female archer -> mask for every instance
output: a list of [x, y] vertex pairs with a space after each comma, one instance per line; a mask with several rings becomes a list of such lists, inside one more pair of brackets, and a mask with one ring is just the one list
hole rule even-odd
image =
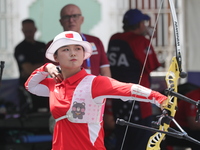
[[[71, 31], [66, 31], [57, 35], [46, 52], [46, 57], [51, 60], [59, 63], [60, 69], [60, 74], [57, 70], [56, 66], [50, 63], [45, 64], [33, 72], [24, 85], [28, 91], [36, 95], [49, 97], [50, 105], [50, 110], [56, 121], [54, 129], [53, 137], [52, 150], [68, 150], [66, 149], [75, 150], [83, 150], [87, 149], [96, 150], [105, 150], [104, 141], [103, 117], [105, 102], [106, 98], [119, 99], [123, 101], [134, 100], [153, 103], [162, 109], [166, 104], [167, 97], [157, 92], [139, 85], [138, 84], [126, 83], [120, 82], [114, 79], [104, 76], [95, 76], [87, 73], [84, 68], [81, 67], [84, 60], [90, 57], [92, 53], [92, 47], [87, 41], [83, 41], [79, 33]], [[48, 74], [52, 76], [52, 78], [47, 78]]]

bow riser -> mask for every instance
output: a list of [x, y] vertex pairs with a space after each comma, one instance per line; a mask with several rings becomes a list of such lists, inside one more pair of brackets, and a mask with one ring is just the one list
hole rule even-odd
[[[168, 96], [168, 100], [167, 101], [168, 105], [167, 106], [163, 111], [164, 112], [160, 120], [159, 122], [158, 120], [159, 130], [162, 131], [166, 131], [167, 133], [171, 120], [169, 119], [162, 119], [166, 116], [170, 116], [170, 118], [173, 118], [175, 115], [177, 108], [177, 98], [173, 96]], [[172, 62], [170, 66], [167, 74], [165, 79], [168, 87], [170, 87], [172, 91], [178, 92], [177, 91], [177, 84], [179, 77], [179, 69], [178, 64], [175, 56], [174, 58], [173, 56], [172, 61]], [[145, 150], [160, 150], [160, 144], [164, 138], [165, 136], [165, 134], [157, 132], [158, 133], [156, 133], [150, 137], [149, 142], [148, 140], [147, 149]]]

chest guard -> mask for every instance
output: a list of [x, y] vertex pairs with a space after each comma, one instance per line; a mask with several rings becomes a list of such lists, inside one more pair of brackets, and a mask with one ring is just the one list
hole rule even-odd
[[98, 123], [102, 122], [105, 103], [99, 104], [95, 103], [93, 99], [92, 98], [91, 91], [92, 93], [92, 83], [95, 76], [91, 75], [89, 75], [82, 79], [82, 80], [78, 85], [75, 90], [73, 96], [70, 108], [67, 112], [66, 115], [56, 119], [56, 122], [62, 119], [63, 119], [67, 118], [70, 122], [77, 123]]

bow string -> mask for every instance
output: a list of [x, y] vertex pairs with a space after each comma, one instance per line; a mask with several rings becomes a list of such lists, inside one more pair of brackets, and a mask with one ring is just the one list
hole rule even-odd
[[[139, 83], [138, 81], [139, 86], [141, 83], [141, 79], [142, 81], [143, 74], [145, 70], [146, 62], [147, 64], [148, 55], [150, 51], [153, 40], [153, 37], [155, 33], [157, 22], [158, 24], [159, 15], [157, 15], [157, 19], [156, 19], [154, 27], [153, 26], [153, 31], [150, 39], [149, 46], [148, 45], [146, 56], [144, 60], [144, 65], [143, 63], [142, 69], [140, 74]], [[126, 128], [123, 139], [121, 146], [121, 150], [123, 149], [123, 146], [125, 141], [126, 135], [128, 131], [128, 127], [131, 125], [129, 123], [131, 119], [131, 117], [133, 113], [135, 102], [135, 100], [133, 100], [132, 106], [130, 112], [129, 119], [128, 117], [128, 122], [126, 122], [122, 119], [118, 119], [116, 120], [116, 124], [127, 125]], [[160, 5], [158, 14], [160, 14], [161, 8], [163, 1], [163, 0], [162, 1]]]

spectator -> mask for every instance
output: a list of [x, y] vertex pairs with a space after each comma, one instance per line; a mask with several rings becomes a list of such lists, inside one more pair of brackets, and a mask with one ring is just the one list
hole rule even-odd
[[[123, 21], [123, 28], [124, 32], [115, 34], [111, 36], [108, 47], [107, 55], [110, 62], [110, 66], [112, 77], [122, 82], [133, 83], [138, 83], [142, 85], [149, 88], [151, 83], [150, 80], [150, 73], [158, 68], [160, 64], [155, 53], [153, 48], [150, 44], [150, 40], [145, 37], [147, 34], [147, 28], [145, 25], [145, 21], [150, 21], [150, 16], [143, 14], [139, 9], [130, 9], [124, 14]], [[148, 131], [136, 128], [130, 127], [126, 135], [126, 139], [123, 145], [123, 150], [142, 150], [146, 149], [146, 144], [148, 140], [152, 133]], [[150, 103], [138, 102], [134, 102], [134, 111], [131, 117], [131, 122], [144, 125], [149, 126], [151, 125], [152, 117], [152, 109]], [[119, 100], [114, 100], [116, 101], [112, 101], [112, 104], [114, 119], [121, 118], [127, 120], [129, 119], [131, 107], [133, 102], [131, 101], [124, 102]], [[116, 125], [115, 129], [116, 141], [116, 146], [115, 150], [121, 149], [122, 143], [124, 136], [126, 128], [125, 126]], [[148, 56], [147, 61], [145, 65], [143, 74], [141, 75], [143, 64], [144, 66], [146, 54]], [[149, 52], [147, 53], [149, 46], [150, 46]], [[141, 76], [141, 81], [139, 82]]]
[[[85, 69], [81, 67], [84, 60], [89, 58], [92, 53], [92, 45], [86, 41], [82, 41], [82, 38], [79, 33], [72, 31], [65, 31], [56, 36], [46, 52], [46, 56], [49, 60], [54, 61], [59, 63], [61, 70], [61, 74], [56, 71], [56, 66], [51, 63], [48, 63], [35, 70], [31, 75], [25, 84], [26, 88], [28, 91], [41, 96], [50, 96], [50, 109], [53, 116], [56, 120], [53, 136], [53, 143], [52, 150], [68, 149], [72, 150], [76, 149], [81, 150], [105, 150], [104, 142], [103, 119], [103, 113], [106, 98], [119, 98], [125, 101], [129, 99], [132, 100], [150, 102], [162, 108], [166, 106], [167, 97], [157, 92], [136, 84], [124, 83], [105, 76], [96, 76], [87, 73]], [[45, 78], [50, 75], [55, 79], [49, 78]]]
[[[33, 20], [31, 19], [26, 19], [22, 21], [22, 31], [24, 36], [24, 40], [21, 42], [15, 47], [14, 56], [17, 62], [19, 70], [20, 76], [19, 78], [20, 86], [22, 90], [20, 93], [24, 93], [23, 91], [25, 82], [32, 72], [33, 71], [44, 63], [45, 57], [45, 43], [38, 41], [36, 41], [34, 37], [37, 30], [37, 29]], [[44, 108], [48, 109], [48, 99], [43, 97], [41, 97], [31, 94], [32, 106], [31, 110], [28, 111], [31, 112], [37, 112], [40, 108]], [[26, 98], [23, 94], [20, 94], [21, 108], [21, 109], [25, 109], [23, 107], [27, 105], [24, 103], [29, 103], [23, 100]], [[20, 110], [23, 111], [25, 110]]]

